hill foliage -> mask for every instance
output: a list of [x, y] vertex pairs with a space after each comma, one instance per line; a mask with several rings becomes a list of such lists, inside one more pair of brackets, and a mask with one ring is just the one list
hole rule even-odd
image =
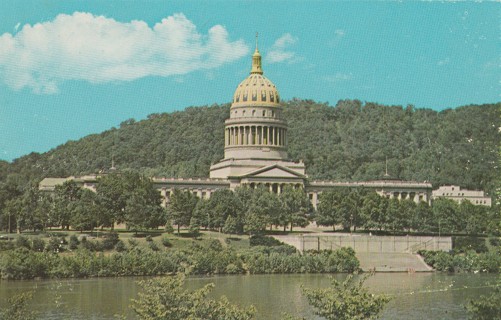
[[[385, 172], [386, 158], [388, 163], [388, 173], [395, 178], [419, 181], [430, 181], [435, 185], [454, 184], [467, 188], [494, 191], [498, 177], [500, 135], [499, 131], [501, 103], [464, 106], [439, 112], [428, 109], [416, 109], [412, 106], [387, 106], [355, 100], [340, 100], [335, 107], [309, 100], [294, 99], [284, 103], [284, 113], [289, 125], [289, 156], [292, 160], [305, 162], [308, 176], [313, 179], [364, 180], [381, 178]], [[0, 161], [0, 181], [20, 184], [48, 177], [59, 177], [95, 173], [110, 166], [113, 154], [118, 169], [134, 169], [147, 176], [170, 177], [208, 177], [210, 165], [224, 157], [224, 121], [229, 115], [229, 104], [199, 107], [190, 107], [180, 112], [152, 114], [142, 121], [131, 119], [122, 122], [119, 127], [85, 137], [77, 141], [70, 141], [43, 154], [33, 153], [17, 159], [10, 163]]]

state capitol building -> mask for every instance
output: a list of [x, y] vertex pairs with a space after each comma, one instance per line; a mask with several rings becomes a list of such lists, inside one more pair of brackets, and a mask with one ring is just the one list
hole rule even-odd
[[[335, 181], [315, 181], [308, 179], [304, 162], [293, 162], [288, 158], [287, 147], [287, 122], [282, 113], [283, 108], [280, 102], [280, 95], [275, 85], [263, 75], [261, 56], [256, 43], [256, 48], [253, 54], [250, 75], [238, 85], [233, 96], [229, 118], [225, 121], [224, 148], [224, 158], [210, 167], [209, 179], [153, 178], [153, 182], [160, 191], [165, 205], [174, 189], [189, 191], [201, 198], [209, 198], [211, 193], [219, 189], [234, 189], [240, 186], [248, 186], [252, 188], [263, 186], [275, 193], [280, 193], [285, 185], [291, 185], [296, 188], [303, 188], [316, 208], [319, 194], [330, 189], [344, 187], [362, 187], [375, 190], [378, 194], [391, 198], [410, 199], [416, 202], [423, 201], [430, 203], [432, 195], [432, 183], [406, 181], [386, 179], [370, 181], [347, 182]], [[45, 178], [40, 184], [40, 190], [52, 191], [55, 186], [67, 180], [73, 180], [85, 188], [94, 190], [99, 175], [62, 178]]]

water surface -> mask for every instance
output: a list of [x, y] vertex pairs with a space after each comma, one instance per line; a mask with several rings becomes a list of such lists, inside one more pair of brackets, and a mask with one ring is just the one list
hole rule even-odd
[[[378, 273], [367, 280], [366, 285], [372, 292], [389, 294], [392, 299], [383, 312], [381, 319], [468, 319], [463, 306], [470, 300], [491, 292], [489, 285], [495, 283], [497, 275], [476, 274], [467, 274], [451, 275], [439, 273]], [[114, 319], [114, 314], [125, 314], [130, 318], [134, 317], [129, 309], [130, 299], [135, 298], [139, 289], [136, 283], [139, 278], [96, 278], [94, 279], [27, 281], [0, 281], [0, 306], [5, 306], [7, 298], [13, 294], [31, 290], [35, 292], [30, 308], [39, 312], [39, 319]], [[328, 275], [248, 275], [240, 276], [191, 277], [186, 282], [187, 288], [194, 289], [211, 282], [217, 285], [212, 294], [214, 298], [225, 294], [231, 302], [243, 305], [254, 305], [258, 311], [258, 319], [280, 319], [283, 312], [318, 320], [301, 293], [300, 285], [315, 288], [328, 286], [330, 282]], [[343, 280], [347, 275], [337, 274], [336, 279]]]

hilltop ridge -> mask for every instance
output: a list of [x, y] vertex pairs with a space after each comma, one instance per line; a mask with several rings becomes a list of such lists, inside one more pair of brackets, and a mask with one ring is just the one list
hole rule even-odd
[[[435, 185], [454, 184], [473, 189], [494, 190], [498, 172], [500, 136], [499, 132], [501, 103], [464, 106], [439, 112], [428, 109], [416, 109], [411, 106], [387, 106], [355, 100], [341, 100], [334, 106], [309, 100], [294, 99], [284, 102], [284, 114], [289, 126], [289, 155], [292, 160], [306, 162], [308, 176], [313, 179], [360, 180], [377, 179], [383, 176], [387, 159], [389, 174], [394, 178], [419, 181], [430, 181]], [[208, 177], [210, 165], [223, 157], [224, 121], [229, 115], [229, 104], [186, 108], [183, 112], [150, 114], [146, 120], [137, 121], [130, 119], [122, 122], [119, 127], [96, 134], [89, 135], [76, 141], [70, 141], [42, 154], [34, 153], [15, 159], [12, 163], [0, 162], [0, 182], [15, 178], [20, 181], [39, 180], [45, 177], [61, 177], [98, 172], [110, 167], [112, 157], [118, 169], [134, 169], [151, 176], [166, 177]]]

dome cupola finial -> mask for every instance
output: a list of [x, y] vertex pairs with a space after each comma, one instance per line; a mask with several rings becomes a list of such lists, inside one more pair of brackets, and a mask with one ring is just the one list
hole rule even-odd
[[256, 31], [256, 46], [255, 51], [252, 57], [252, 65], [251, 74], [263, 74], [261, 63], [261, 56], [258, 49], [258, 34]]

